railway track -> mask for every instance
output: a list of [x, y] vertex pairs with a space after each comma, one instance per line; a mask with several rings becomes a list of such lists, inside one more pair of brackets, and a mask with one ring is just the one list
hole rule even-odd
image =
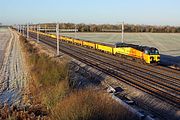
[[178, 74], [180, 74], [180, 70], [176, 70], [172, 68], [168, 68], [163, 66], [157, 66], [157, 68], [167, 71]]
[[[180, 87], [179, 80], [180, 82], [180, 77], [177, 70], [177, 73], [170, 73], [170, 72], [163, 69], [157, 69], [156, 67], [144, 65], [139, 65], [136, 63], [131, 62], [133, 61], [128, 61], [123, 59], [119, 59], [119, 57], [101, 53], [94, 50], [89, 49], [62, 42], [60, 45], [61, 51], [68, 54], [77, 59], [93, 67], [102, 71], [107, 74], [112, 76], [126, 83], [143, 91], [159, 98], [179, 108], [180, 98], [179, 94], [180, 92]], [[56, 47], [56, 42], [50, 38], [44, 37], [46, 36], [41, 36], [41, 41], [53, 47]], [[30, 35], [34, 36], [34, 33]]]

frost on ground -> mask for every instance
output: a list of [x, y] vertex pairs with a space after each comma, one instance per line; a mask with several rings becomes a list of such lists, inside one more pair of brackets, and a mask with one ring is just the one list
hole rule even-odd
[[27, 75], [25, 61], [24, 56], [23, 58], [23, 53], [21, 48], [18, 34], [10, 29], [6, 31], [9, 32], [11, 37], [7, 45], [6, 51], [5, 53], [3, 62], [2, 67], [0, 70], [0, 103], [2, 104], [6, 103], [9, 105], [18, 105], [20, 104], [22, 100], [22, 96], [24, 93], [25, 87], [26, 89]]
[[9, 40], [10, 40], [10, 36], [11, 37], [9, 32], [6, 31], [9, 29], [5, 28], [0, 28], [0, 67], [1, 69], [2, 61], [3, 63], [5, 49]]

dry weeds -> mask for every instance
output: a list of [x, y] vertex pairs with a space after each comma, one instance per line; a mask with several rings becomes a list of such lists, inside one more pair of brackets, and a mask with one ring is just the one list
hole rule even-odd
[[[28, 59], [31, 70], [32, 79], [29, 86], [30, 90], [30, 94], [28, 95], [32, 98], [30, 103], [34, 106], [40, 105], [46, 107], [45, 112], [49, 119], [56, 120], [103, 120], [123, 120], [134, 119], [132, 114], [128, 110], [124, 108], [110, 97], [107, 93], [104, 93], [104, 91], [98, 90], [92, 87], [87, 89], [75, 90], [69, 87], [68, 75], [69, 67], [68, 62], [65, 61], [60, 63], [55, 60], [44, 54], [39, 54], [39, 50], [30, 44], [22, 37], [21, 39], [23, 42], [26, 49], [28, 55]], [[44, 109], [39, 109], [40, 113], [44, 113]]]

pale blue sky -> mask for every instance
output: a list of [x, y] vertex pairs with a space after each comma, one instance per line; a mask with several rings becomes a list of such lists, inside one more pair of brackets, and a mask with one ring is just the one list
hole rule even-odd
[[139, 24], [162, 25], [173, 25], [180, 26], [180, 0], [0, 0], [0, 22], [7, 24], [18, 24], [30, 22], [34, 23], [45, 22], [58, 22], [56, 21], [64, 22], [87, 23], [108, 23], [115, 24], [119, 22], [124, 21], [130, 24]]

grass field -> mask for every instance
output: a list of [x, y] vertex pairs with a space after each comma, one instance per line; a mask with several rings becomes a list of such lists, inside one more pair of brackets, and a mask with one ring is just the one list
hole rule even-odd
[[[128, 43], [132, 43], [134, 44], [150, 46], [158, 48], [160, 52], [162, 55], [162, 61], [174, 64], [179, 64], [180, 66], [180, 34], [178, 33], [125, 33], [125, 35], [124, 42]], [[82, 39], [91, 41], [95, 41], [107, 43], [113, 44], [117, 42], [121, 42], [121, 33], [76, 33], [76, 35], [73, 33], [63, 33], [63, 35], [67, 36], [74, 37]]]

